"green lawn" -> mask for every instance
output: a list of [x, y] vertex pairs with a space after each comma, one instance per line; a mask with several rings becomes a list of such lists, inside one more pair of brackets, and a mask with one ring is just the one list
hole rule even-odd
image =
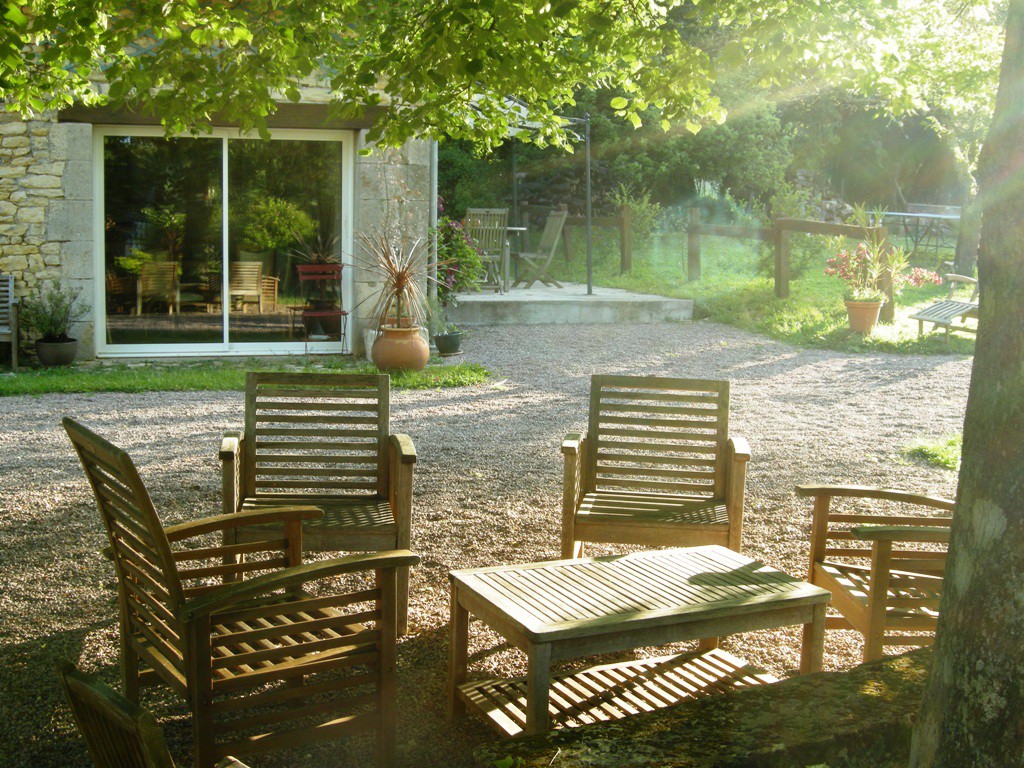
[[[948, 346], [941, 331], [918, 338], [916, 321], [908, 319], [908, 314], [945, 296], [946, 285], [907, 289], [897, 300], [895, 325], [879, 325], [868, 338], [850, 332], [842, 299], [843, 283], [822, 273], [828, 255], [823, 238], [813, 238], [807, 268], [791, 281], [789, 299], [775, 299], [772, 277], [758, 271], [758, 261], [771, 262], [773, 252], [766, 245], [761, 252], [753, 241], [712, 237], [702, 238], [701, 280], [691, 283], [686, 280], [686, 233], [656, 236], [648, 246], [634, 249], [632, 272], [620, 275], [617, 236], [613, 230], [594, 229], [594, 281], [596, 285], [695, 300], [695, 317], [708, 318], [802, 346], [851, 351], [878, 351], [913, 354], [956, 353], [973, 354], [974, 338], [968, 334], [954, 333]], [[570, 264], [558, 255], [553, 263], [553, 275], [572, 282], [586, 282], [586, 270], [582, 231], [572, 231], [575, 256]], [[912, 261], [912, 265], [938, 270], [938, 259], [932, 255], [927, 262]]]
[[[0, 396], [25, 395], [40, 395], [57, 392], [139, 392], [150, 391], [243, 390], [245, 374], [249, 370], [363, 373], [377, 373], [376, 369], [371, 363], [353, 361], [350, 357], [313, 362], [270, 361], [253, 359], [186, 362], [104, 363], [61, 368], [30, 370], [0, 374]], [[469, 363], [447, 364], [433, 363], [421, 372], [401, 372], [391, 376], [392, 386], [398, 388], [421, 389], [466, 386], [488, 381], [489, 373], [482, 365]]]

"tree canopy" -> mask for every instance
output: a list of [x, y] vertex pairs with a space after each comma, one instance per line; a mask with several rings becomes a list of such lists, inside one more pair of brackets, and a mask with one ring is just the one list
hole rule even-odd
[[253, 0], [219, 3], [112, 0], [8, 0], [0, 33], [0, 99], [26, 114], [64, 106], [76, 100], [146, 109], [159, 117], [170, 132], [202, 130], [216, 116], [262, 132], [278, 101], [299, 99], [303, 83], [326, 86], [338, 115], [351, 117], [375, 106], [388, 105], [369, 138], [396, 145], [413, 136], [468, 138], [493, 146], [526, 114], [533, 128], [530, 138], [541, 143], [565, 144], [563, 113], [573, 108], [576, 89], [588, 85], [616, 92], [612, 104], [620, 116], [636, 125], [652, 105], [663, 122], [681, 122], [692, 130], [722, 119], [725, 112], [710, 87], [719, 69], [741, 65], [756, 70], [766, 83], [777, 82], [800, 68], [819, 77], [864, 68], [877, 52], [843, 43], [869, 33], [886, 20], [887, 0], [535, 0], [394, 0], [390, 2]]

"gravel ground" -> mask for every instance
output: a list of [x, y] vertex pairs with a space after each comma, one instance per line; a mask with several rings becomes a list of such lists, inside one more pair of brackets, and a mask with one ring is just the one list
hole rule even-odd
[[[448, 607], [447, 571], [456, 568], [550, 559], [558, 554], [562, 436], [585, 426], [589, 376], [596, 372], [731, 379], [731, 432], [750, 441], [743, 551], [796, 575], [806, 572], [810, 508], [794, 499], [793, 486], [802, 482], [842, 482], [886, 485], [952, 496], [955, 473], [902, 460], [900, 449], [918, 438], [938, 439], [961, 428], [971, 365], [970, 357], [861, 355], [799, 349], [722, 325], [703, 323], [612, 326], [535, 326], [477, 329], [468, 339], [466, 360], [483, 362], [495, 375], [487, 386], [441, 391], [393, 392], [392, 428], [411, 435], [419, 453], [415, 483], [413, 547], [423, 556], [412, 580], [411, 632], [400, 644], [400, 766], [469, 766], [472, 748], [493, 736], [481, 722], [470, 719], [449, 727], [443, 719]], [[105, 538], [84, 477], [58, 421], [71, 414], [132, 453], [163, 517], [170, 523], [219, 511], [216, 450], [222, 430], [241, 426], [241, 393], [76, 394], [0, 400], [0, 693], [5, 715], [0, 723], [0, 764], [7, 766], [88, 766], [56, 684], [52, 660], [64, 655], [113, 683], [118, 677], [111, 566], [98, 555]], [[799, 661], [796, 628], [731, 637], [723, 645], [780, 676], [792, 675]], [[474, 623], [470, 674], [516, 675], [525, 673], [525, 658]], [[254, 765], [368, 765], [366, 745], [348, 742], [251, 760]], [[179, 766], [189, 765], [189, 725], [183, 706], [150, 691], [145, 701], [161, 719]], [[858, 662], [861, 643], [853, 632], [827, 633], [825, 668], [849, 668]]]

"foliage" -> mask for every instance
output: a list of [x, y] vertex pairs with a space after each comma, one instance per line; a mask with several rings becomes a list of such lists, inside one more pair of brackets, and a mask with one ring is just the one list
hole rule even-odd
[[[133, 249], [130, 253], [126, 255], [116, 257], [114, 262], [122, 269], [130, 274], [138, 275], [142, 273], [143, 266], [156, 260], [158, 255], [152, 252], [140, 249]], [[163, 261], [167, 260], [167, 254], [162, 254], [159, 259]]]
[[163, 205], [146, 207], [141, 210], [148, 224], [148, 242], [165, 250], [167, 254], [167, 260], [176, 261], [184, 239], [187, 216], [185, 212], [168, 203]]
[[260, 251], [274, 250], [285, 247], [298, 239], [308, 238], [314, 232], [315, 224], [312, 218], [296, 204], [274, 196], [252, 195], [246, 204], [241, 220], [242, 241], [247, 250]]
[[41, 286], [35, 295], [25, 298], [21, 308], [21, 320], [28, 331], [38, 333], [43, 342], [65, 342], [71, 340], [69, 333], [72, 325], [85, 317], [89, 311], [87, 307], [76, 305], [81, 291], [57, 280], [48, 286]]
[[650, 200], [650, 192], [646, 190], [641, 190], [626, 184], [620, 184], [612, 194], [612, 200], [616, 207], [629, 206], [631, 210], [633, 242], [642, 247], [648, 243], [658, 224], [663, 212], [662, 206]]
[[[367, 138], [397, 146], [412, 136], [468, 138], [494, 146], [528, 115], [530, 140], [565, 145], [568, 127], [560, 115], [574, 105], [578, 85], [595, 82], [615, 94], [608, 103], [617, 115], [636, 127], [646, 118], [693, 131], [723, 119], [721, 101], [710, 92], [716, 71], [749, 70], [768, 85], [794, 74], [828, 79], [854, 70], [853, 61], [869, 66], [876, 51], [838, 42], [878, 33], [881, 3], [766, 0], [755, 8], [728, 0], [712, 0], [698, 12], [680, 0], [652, 3], [569, 0], [539, 4], [518, 0], [483, 3], [440, 0], [318, 4], [312, 13], [307, 3], [283, 2], [133, 4], [129, 13], [100, 0], [30, 0], [8, 5], [0, 43], [0, 99], [25, 113], [63, 107], [75, 101], [142, 107], [159, 118], [170, 132], [203, 129], [217, 115], [263, 134], [279, 94], [297, 102], [303, 82], [318, 76], [333, 95], [336, 115], [352, 119], [383, 103], [390, 105], [374, 121]], [[99, 93], [92, 80], [101, 74], [110, 85], [108, 93]], [[510, 107], [510, 93], [524, 107]]]
[[920, 441], [908, 447], [904, 452], [907, 457], [918, 459], [930, 464], [952, 470], [957, 470], [960, 464], [963, 438], [961, 433], [936, 441]]
[[398, 327], [413, 325], [425, 315], [426, 297], [422, 288], [427, 279], [427, 251], [423, 241], [417, 240], [411, 243], [406, 239], [385, 234], [368, 235], [360, 234], [359, 239], [367, 257], [357, 259], [368, 273], [379, 279], [382, 284], [369, 314], [374, 321], [374, 327], [381, 327], [393, 320]]
[[[143, 365], [107, 364], [85, 367], [24, 370], [0, 376], [0, 396], [31, 395], [36, 396], [59, 392], [235, 391], [244, 390], [246, 372], [253, 370], [308, 372], [329, 371], [359, 373], [378, 373], [372, 364], [355, 362], [350, 358], [335, 358], [317, 362], [285, 364], [256, 360], [224, 360], [189, 363], [170, 363], [150, 362]], [[428, 389], [478, 385], [487, 381], [491, 375], [485, 367], [472, 363], [430, 365], [423, 371], [391, 374], [392, 386], [401, 389]]]
[[437, 237], [437, 300], [442, 306], [457, 305], [456, 294], [465, 292], [481, 282], [485, 273], [483, 262], [480, 253], [466, 234], [461, 222], [442, 215], [438, 219], [437, 228], [431, 232]]

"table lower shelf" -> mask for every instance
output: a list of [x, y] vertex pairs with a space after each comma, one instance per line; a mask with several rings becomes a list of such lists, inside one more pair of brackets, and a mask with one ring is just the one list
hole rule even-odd
[[[549, 710], [552, 727], [573, 727], [617, 719], [641, 712], [657, 710], [688, 699], [728, 692], [740, 687], [777, 683], [776, 678], [742, 659], [720, 649], [708, 651], [601, 665], [569, 674], [552, 676], [549, 697]], [[459, 694], [469, 709], [483, 716], [502, 736], [519, 736], [525, 730], [526, 682], [524, 677], [512, 680], [492, 679], [472, 681], [459, 686]]]

